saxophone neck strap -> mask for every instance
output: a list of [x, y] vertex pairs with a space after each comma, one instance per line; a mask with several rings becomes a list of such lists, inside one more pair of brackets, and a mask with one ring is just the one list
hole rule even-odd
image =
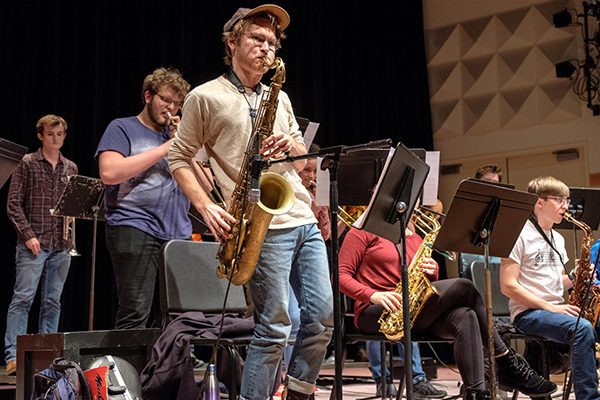
[[[558, 255], [561, 263], [564, 267], [564, 265], [563, 259], [561, 253], [555, 248], [554, 243], [553, 237], [552, 236], [552, 240], [548, 237], [537, 221], [537, 217], [533, 214], [530, 215], [529, 219], [532, 223], [536, 229], [544, 239], [550, 246], [554, 252]], [[552, 231], [550, 231], [551, 236], [552, 235]]]
[[[256, 100], [255, 102], [255, 106], [252, 106], [246, 94], [246, 88], [241, 81], [235, 72], [232, 67], [229, 67], [225, 74], [226, 79], [228, 79], [237, 89], [243, 96], [249, 108], [249, 114], [252, 121], [252, 125], [254, 125], [258, 110], [256, 107]], [[261, 88], [260, 81], [253, 90], [257, 93], [257, 100], [259, 96], [260, 98]]]
[[[237, 75], [231, 66], [226, 70], [225, 77], [236, 87], [239, 92], [245, 95], [246, 91], [246, 88]], [[252, 89], [259, 95], [260, 95], [262, 90], [260, 82]]]

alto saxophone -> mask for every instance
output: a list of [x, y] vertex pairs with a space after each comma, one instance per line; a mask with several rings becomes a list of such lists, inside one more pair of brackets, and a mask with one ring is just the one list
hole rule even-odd
[[219, 278], [228, 278], [233, 285], [244, 285], [253, 275], [266, 232], [274, 215], [283, 214], [290, 210], [295, 200], [294, 192], [289, 182], [279, 174], [269, 172], [261, 174], [260, 185], [260, 201], [256, 203], [248, 202], [248, 194], [251, 188], [251, 168], [253, 160], [259, 153], [260, 143], [272, 134], [276, 115], [278, 95], [285, 80], [285, 71], [284, 64], [281, 58], [277, 58], [267, 67], [276, 69], [269, 88], [263, 94], [261, 102], [253, 128], [253, 133], [250, 138], [231, 199], [229, 212], [237, 221], [231, 225], [230, 238], [222, 240], [217, 256], [220, 264], [216, 272]]
[[[438, 292], [431, 284], [429, 280], [421, 270], [420, 266], [424, 259], [431, 257], [433, 245], [440, 229], [441, 225], [437, 220], [423, 213], [419, 215], [430, 224], [432, 229], [426, 234], [408, 269], [408, 281], [410, 324], [412, 328], [416, 319], [428, 299], [432, 296], [437, 296]], [[390, 311], [384, 310], [378, 321], [380, 325], [379, 331], [383, 333], [389, 340], [401, 340], [404, 336], [404, 327], [402, 305], [397, 311]], [[402, 294], [402, 286], [400, 281], [396, 286], [395, 292]]]
[[564, 219], [572, 223], [584, 231], [584, 237], [582, 241], [579, 260], [572, 291], [569, 297], [569, 304], [579, 307], [582, 311], [582, 317], [589, 321], [595, 326], [600, 314], [600, 288], [591, 283], [590, 266], [591, 245], [593, 241], [593, 236], [591, 228], [586, 224], [573, 218], [567, 211], [564, 215]]

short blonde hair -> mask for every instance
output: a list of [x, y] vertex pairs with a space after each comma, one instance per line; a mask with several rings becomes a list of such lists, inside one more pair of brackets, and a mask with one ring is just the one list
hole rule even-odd
[[527, 192], [537, 194], [539, 198], [545, 199], [550, 196], [564, 197], [568, 197], [570, 195], [570, 191], [567, 185], [561, 181], [551, 176], [541, 176], [530, 181], [528, 185]]
[[36, 126], [36, 133], [43, 134], [44, 129], [46, 125], [53, 127], [57, 125], [61, 124], [66, 132], [67, 130], [67, 124], [65, 120], [61, 117], [53, 114], [49, 114], [42, 117], [37, 121]]

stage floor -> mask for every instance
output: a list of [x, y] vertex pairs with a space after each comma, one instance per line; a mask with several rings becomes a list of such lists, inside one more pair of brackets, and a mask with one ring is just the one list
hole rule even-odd
[[[354, 363], [344, 368], [344, 372], [342, 396], [344, 400], [358, 400], [373, 397], [377, 388], [371, 378], [371, 374], [368, 368], [368, 363]], [[437, 366], [437, 378], [431, 381], [438, 389], [444, 390], [449, 394], [445, 399], [455, 398], [459, 395], [461, 379], [456, 366]], [[315, 400], [328, 400], [331, 393], [331, 386], [334, 375], [334, 367], [331, 365], [324, 365], [321, 374], [315, 395]], [[562, 396], [562, 391], [564, 375], [552, 375], [551, 378], [560, 388], [552, 397], [559, 400]], [[497, 391], [497, 399], [508, 400], [512, 398], [512, 392]], [[519, 393], [518, 399], [530, 399], [530, 397]], [[575, 400], [575, 396], [571, 393], [568, 400]], [[394, 382], [398, 387], [398, 381]]]
[[[355, 362], [349, 364], [344, 367], [344, 371], [342, 397], [345, 400], [360, 400], [374, 396], [376, 388], [366, 362]], [[437, 366], [437, 378], [431, 382], [438, 388], [448, 392], [447, 400], [459, 394], [461, 380], [455, 366]], [[328, 400], [330, 396], [334, 375], [334, 366], [331, 364], [323, 365], [315, 394], [315, 400]], [[6, 379], [4, 367], [0, 367], [0, 400], [9, 399], [14, 399], [15, 385], [6, 382], [13, 379]], [[565, 375], [552, 375], [552, 380], [557, 383], [559, 389], [552, 397], [556, 399], [560, 399], [562, 395], [562, 386]], [[512, 398], [512, 393], [507, 393], [499, 390], [497, 400], [508, 400]], [[518, 399], [529, 399], [529, 396], [519, 394]], [[575, 400], [575, 396], [571, 393], [568, 400]], [[202, 370], [197, 370], [197, 374], [201, 375]], [[276, 400], [281, 398], [275, 396]], [[398, 387], [398, 381], [395, 382]]]

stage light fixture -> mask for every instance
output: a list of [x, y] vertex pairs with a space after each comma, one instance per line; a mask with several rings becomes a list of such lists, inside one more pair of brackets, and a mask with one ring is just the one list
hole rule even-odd
[[553, 15], [553, 22], [555, 27], [557, 28], [561, 28], [566, 27], [570, 25], [572, 21], [572, 17], [570, 13], [566, 9], [562, 11], [554, 14]]
[[571, 62], [565, 61], [566, 62], [562, 62], [555, 65], [556, 73], [557, 78], [570, 78], [576, 70], [577, 69]]
[[587, 5], [587, 13], [588, 15], [596, 18], [596, 19], [600, 18], [600, 4], [598, 4], [597, 0], [592, 0], [592, 2], [590, 3], [586, 3]]

